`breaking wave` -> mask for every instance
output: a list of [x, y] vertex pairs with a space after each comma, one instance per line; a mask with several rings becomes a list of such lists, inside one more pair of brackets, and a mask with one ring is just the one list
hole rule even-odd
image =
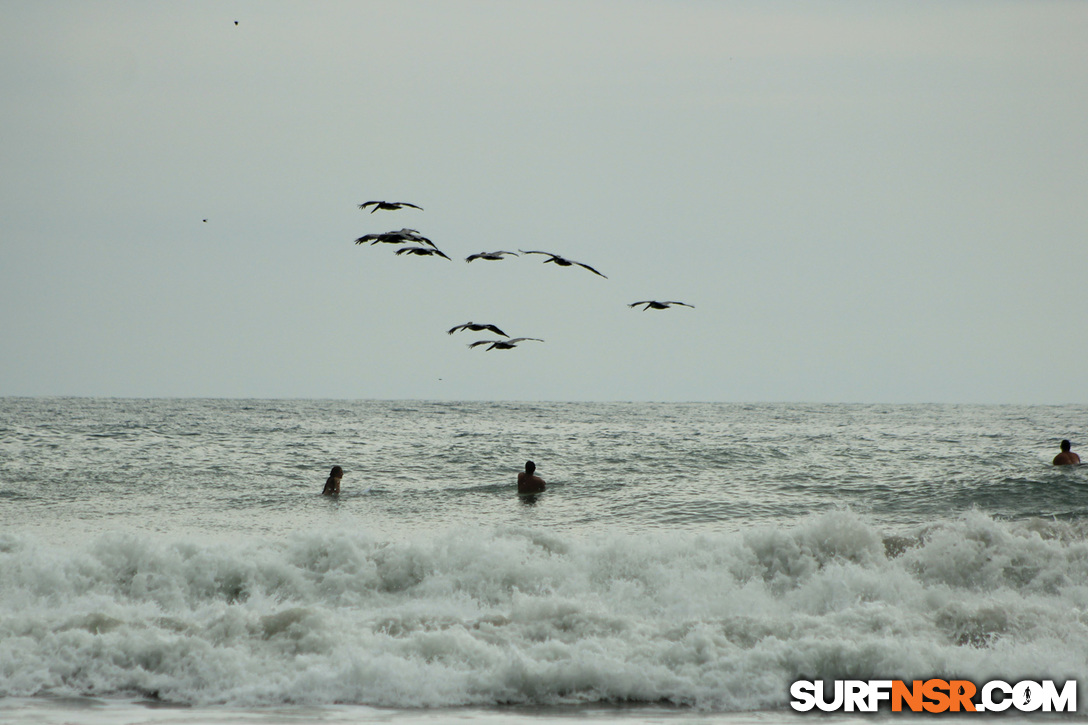
[[860, 515], [841, 510], [809, 517], [798, 525], [716, 535], [689, 532], [586, 536], [524, 528], [444, 532], [393, 541], [349, 529], [223, 544], [149, 535], [107, 534], [83, 546], [59, 547], [27, 535], [0, 535], [0, 696], [145, 696], [173, 703], [251, 705], [344, 703], [399, 707], [508, 704], [667, 703], [716, 711], [786, 708], [790, 683], [798, 679], [954, 677], [973, 680], [1072, 679], [1088, 670], [1088, 542], [1074, 523], [1055, 521], [1002, 522], [977, 512], [906, 536], [885, 536]]

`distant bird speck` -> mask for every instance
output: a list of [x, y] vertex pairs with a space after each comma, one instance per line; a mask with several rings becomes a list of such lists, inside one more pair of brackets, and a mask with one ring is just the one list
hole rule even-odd
[[474, 348], [481, 345], [490, 345], [485, 350], [500, 349], [505, 350], [514, 348], [519, 343], [525, 341], [536, 341], [545, 342], [541, 339], [537, 338], [520, 337], [507, 340], [483, 340], [477, 341], [468, 345], [469, 348]]
[[374, 206], [370, 213], [373, 213], [378, 210], [397, 210], [406, 207], [414, 208], [420, 210], [424, 209], [414, 204], [406, 202], [369, 201], [358, 205], [360, 209], [364, 210], [370, 206]]
[[607, 277], [592, 267], [586, 264], [572, 260], [567, 259], [557, 254], [541, 251], [532, 251], [518, 250], [523, 254], [541, 254], [551, 257], [543, 263], [554, 263], [560, 266], [567, 266], [576, 265], [584, 268], [602, 277], [607, 279]]
[[464, 260], [467, 262], [471, 262], [477, 259], [496, 261], [502, 260], [505, 255], [519, 256], [517, 253], [506, 251], [496, 251], [494, 252], [484, 252], [470, 255]]
[[694, 308], [694, 306], [686, 303], [675, 301], [658, 301], [648, 300], [631, 303], [628, 306], [633, 308], [639, 305], [646, 305], [643, 309], [645, 311], [650, 309], [661, 310], [667, 309], [673, 305], [679, 305], [686, 306], [690, 308]]
[[396, 255], [398, 256], [402, 254], [410, 254], [424, 256], [438, 255], [450, 261], [450, 258], [438, 249], [433, 247], [413, 247], [409, 246], [397, 250]]
[[492, 324], [483, 324], [475, 323], [471, 322], [456, 326], [447, 331], [451, 335], [455, 332], [464, 330], [479, 331], [487, 330], [505, 337], [509, 337], [509, 335], [501, 330], [496, 326]]
[[201, 220], [204, 222], [202, 223], [207, 223], [208, 220], [206, 219]]

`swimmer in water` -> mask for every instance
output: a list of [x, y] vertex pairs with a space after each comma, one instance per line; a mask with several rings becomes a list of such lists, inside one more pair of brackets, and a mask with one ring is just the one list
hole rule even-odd
[[536, 465], [531, 461], [527, 461], [525, 465], [525, 471], [518, 474], [517, 481], [518, 494], [536, 494], [544, 491], [546, 485], [544, 480], [540, 477], [535, 475]]
[[339, 466], [334, 466], [331, 470], [330, 475], [325, 484], [322, 495], [339, 495], [341, 480], [343, 476], [343, 469]]
[[1057, 466], [1070, 465], [1075, 465], [1081, 463], [1079, 455], [1071, 451], [1071, 442], [1068, 440], [1062, 440], [1060, 445], [1061, 451], [1053, 460], [1053, 465]]

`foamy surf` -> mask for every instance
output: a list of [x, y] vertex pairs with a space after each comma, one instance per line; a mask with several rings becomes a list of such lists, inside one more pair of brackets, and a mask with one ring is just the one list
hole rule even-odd
[[[672, 707], [608, 705], [556, 706], [510, 706], [407, 709], [374, 708], [356, 705], [238, 707], [218, 706], [192, 709], [139, 700], [83, 698], [74, 699], [0, 698], [0, 720], [7, 725], [195, 725], [296, 725], [301, 722], [319, 722], [325, 725], [372, 723], [387, 725], [463, 725], [468, 722], [484, 725], [569, 725], [573, 722], [597, 725], [708, 725], [800, 725], [811, 717], [787, 711], [767, 711], [732, 713], [707, 713]], [[820, 714], [820, 725], [859, 725], [873, 719], [856, 715]], [[994, 722], [1011, 725], [1029, 721], [1025, 718], [988, 716], [972, 718], [979, 725]], [[1038, 725], [1040, 718], [1035, 717], [1030, 720]]]
[[575, 535], [524, 527], [446, 531], [391, 541], [353, 529], [244, 540], [236, 544], [203, 544], [192, 538], [128, 534], [104, 534], [80, 546], [54, 546], [28, 535], [4, 535], [0, 547], [0, 697], [137, 697], [162, 703], [238, 707], [358, 705], [385, 708], [585, 706], [636, 703], [721, 712], [779, 711], [788, 706], [790, 683], [798, 679], [911, 679], [942, 675], [974, 680], [1073, 679], [1088, 671], [1088, 543], [1074, 525], [1061, 522], [1001, 522], [978, 512], [921, 530], [914, 536], [889, 537], [859, 514], [842, 511], [812, 516], [793, 527], [766, 526], [731, 534], [674, 533]]

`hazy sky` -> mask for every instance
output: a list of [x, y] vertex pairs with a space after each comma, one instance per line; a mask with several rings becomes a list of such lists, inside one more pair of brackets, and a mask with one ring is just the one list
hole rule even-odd
[[[570, 400], [1085, 403], [1088, 366], [1088, 40], [1088, 2], [556, 2], [262, 2], [3, 2], [0, 8], [0, 395], [166, 396]], [[406, 227], [418, 229], [454, 260], [396, 254], [393, 245], [356, 246], [355, 237]], [[483, 334], [445, 332], [469, 320], [496, 324], [512, 335], [545, 338], [507, 351], [466, 348]], [[532, 256], [464, 263], [471, 252], [522, 249], [555, 252], [598, 268], [608, 279]], [[366, 213], [355, 205], [371, 199], [410, 201], [425, 209]], [[695, 309], [634, 310], [627, 303], [649, 299], [686, 301]]]

